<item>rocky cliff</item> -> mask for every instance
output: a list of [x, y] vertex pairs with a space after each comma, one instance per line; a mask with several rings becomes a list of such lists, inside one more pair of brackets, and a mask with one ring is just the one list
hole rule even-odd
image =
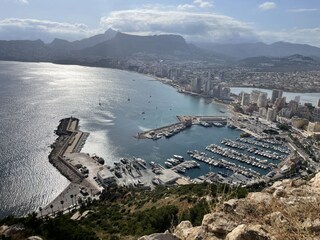
[[148, 236], [141, 237], [140, 240], [154, 240], [159, 239], [163, 240], [176, 239], [187, 240], [202, 239], [219, 240], [217, 239], [236, 240], [248, 240], [295, 239], [320, 239], [320, 172], [310, 180], [291, 180], [289, 179], [277, 182], [260, 192], [249, 193], [247, 197], [243, 199], [232, 199], [226, 202], [219, 204], [211, 213], [204, 216], [201, 226], [194, 226], [188, 221], [183, 221], [174, 229], [172, 233], [155, 234]]

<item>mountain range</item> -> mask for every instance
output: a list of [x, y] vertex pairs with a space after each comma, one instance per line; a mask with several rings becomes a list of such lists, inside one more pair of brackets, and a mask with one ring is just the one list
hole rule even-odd
[[[159, 35], [145, 36], [131, 35], [119, 32], [109, 28], [106, 32], [91, 37], [76, 41], [71, 42], [63, 39], [55, 39], [50, 43], [46, 44], [40, 40], [31, 41], [25, 40], [0, 41], [0, 60], [33, 61], [50, 61], [73, 60], [91, 58], [101, 59], [110, 58], [124, 58], [139, 54], [162, 56], [174, 56], [180, 58], [221, 60], [225, 62], [235, 62], [241, 65], [253, 65], [266, 62], [275, 61], [273, 58], [281, 58], [293, 55], [300, 55], [310, 57], [314, 60], [311, 65], [319, 63], [320, 57], [320, 48], [304, 44], [296, 44], [284, 42], [277, 42], [272, 44], [258, 43], [226, 44], [221, 44], [203, 43], [193, 44], [187, 43], [183, 37], [178, 35]], [[243, 61], [239, 61], [247, 58], [254, 58]], [[307, 59], [299, 58], [304, 60], [301, 63]], [[267, 58], [260, 58], [263, 56]]]
[[162, 55], [175, 55], [192, 53], [193, 49], [191, 45], [187, 43], [183, 37], [176, 35], [165, 35], [143, 36], [130, 35], [118, 32], [113, 38], [107, 41], [104, 41], [94, 46], [82, 49], [79, 54], [86, 56], [116, 57], [125, 57], [130, 56], [136, 53], [142, 53]]
[[246, 58], [263, 56], [270, 57], [284, 57], [297, 54], [307, 56], [319, 58], [320, 56], [320, 48], [313, 46], [305, 44], [297, 44], [285, 42], [276, 42], [271, 44], [267, 44], [260, 42], [255, 43], [250, 43], [228, 44], [224, 44], [202, 43], [198, 43], [197, 46], [210, 51], [214, 53], [219, 53], [232, 58], [237, 59], [242, 59]]
[[237, 63], [238, 66], [253, 68], [257, 71], [274, 71], [278, 72], [289, 71], [297, 71], [316, 70], [320, 69], [319, 61], [311, 57], [307, 57], [299, 54], [296, 54], [285, 57], [267, 57], [263, 56], [257, 57], [252, 57], [240, 60]]

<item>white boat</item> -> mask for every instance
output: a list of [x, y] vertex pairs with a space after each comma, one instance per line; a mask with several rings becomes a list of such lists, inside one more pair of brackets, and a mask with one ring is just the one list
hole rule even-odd
[[179, 155], [173, 155], [173, 157], [181, 161], [184, 161], [184, 157]]
[[174, 166], [169, 162], [166, 162], [164, 163], [166, 167], [170, 168]]
[[166, 160], [168, 161], [167, 162], [171, 163], [173, 166], [179, 164], [179, 161], [177, 159], [171, 158]]

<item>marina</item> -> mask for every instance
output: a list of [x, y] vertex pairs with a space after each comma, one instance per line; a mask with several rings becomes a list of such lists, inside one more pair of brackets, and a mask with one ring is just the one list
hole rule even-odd
[[[59, 125], [55, 133], [59, 136], [51, 146], [52, 150], [49, 156], [49, 161], [72, 183], [65, 189], [66, 190], [50, 203], [51, 213], [48, 206], [44, 208], [41, 214], [53, 214], [57, 211], [69, 209], [74, 207], [73, 201], [62, 210], [58, 203], [64, 201], [66, 195], [71, 194], [83, 199], [88, 197], [95, 198], [105, 189], [112, 185], [150, 189], [154, 189], [155, 185], [161, 185], [184, 184], [209, 181], [223, 182], [234, 185], [239, 184], [244, 185], [261, 180], [264, 174], [253, 169], [258, 168], [267, 171], [277, 168], [277, 164], [269, 162], [265, 159], [261, 159], [244, 153], [245, 151], [251, 154], [259, 155], [272, 160], [284, 160], [289, 150], [280, 143], [273, 139], [260, 139], [238, 138], [234, 141], [230, 139], [225, 138], [220, 142], [227, 147], [223, 147], [215, 144], [208, 145], [205, 150], [219, 156], [224, 157], [218, 159], [196, 150], [187, 152], [193, 160], [185, 160], [183, 156], [174, 154], [164, 162], [164, 168], [161, 164], [150, 161], [150, 168], [145, 160], [139, 157], [122, 158], [118, 161], [113, 161], [112, 165], [106, 164], [104, 159], [95, 154], [90, 155], [81, 152], [89, 133], [80, 131], [79, 128], [79, 119], [72, 117], [61, 120]], [[185, 128], [194, 124], [209, 127], [205, 123], [212, 125], [219, 123], [218, 127], [224, 127], [223, 123], [215, 122], [217, 117], [191, 117], [181, 116], [177, 118], [183, 122]], [[200, 161], [210, 166], [210, 172], [201, 177], [192, 179], [183, 176], [187, 171], [201, 167]], [[211, 172], [211, 167], [218, 169], [224, 169], [224, 171]], [[157, 130], [152, 130], [153, 132], [158, 131], [156, 136], [168, 126]], [[272, 153], [269, 149], [276, 151]]]
[[82, 135], [88, 136], [88, 133], [84, 133], [78, 129], [79, 120], [72, 117], [61, 120], [56, 132], [59, 137], [52, 146], [52, 151], [49, 156], [49, 161], [64, 175], [73, 183], [80, 184], [84, 181], [91, 186], [89, 190], [93, 196], [104, 188], [111, 184], [116, 184], [120, 186], [135, 187], [144, 187], [152, 189], [154, 186], [152, 183], [155, 177], [163, 179], [158, 183], [166, 185], [174, 183], [173, 178], [178, 179], [182, 177], [176, 173], [184, 173], [186, 169], [197, 167], [199, 165], [194, 161], [184, 161], [183, 157], [179, 155], [174, 155], [164, 164], [173, 169], [166, 169], [159, 164], [151, 164], [151, 170], [144, 159], [135, 157], [129, 158], [122, 158], [118, 161], [114, 161], [112, 165], [104, 165], [104, 159], [94, 154], [91, 157], [89, 154], [81, 153], [79, 145], [83, 147], [85, 140]]
[[[286, 158], [288, 150], [280, 143], [273, 139], [236, 138], [235, 141], [227, 138], [222, 139], [220, 143], [226, 147], [213, 143], [204, 148], [205, 150], [215, 155], [215, 156], [210, 156], [204, 152], [196, 150], [186, 152], [194, 160], [186, 160], [182, 155], [174, 154], [164, 162], [164, 167], [158, 162], [150, 161], [149, 166], [147, 161], [139, 157], [128, 157], [113, 161], [113, 164], [106, 164], [104, 159], [95, 154], [90, 155], [81, 152], [89, 133], [83, 132], [79, 130], [79, 119], [71, 117], [61, 120], [59, 125], [55, 133], [59, 136], [51, 146], [52, 150], [49, 156], [49, 160], [63, 175], [69, 179], [74, 186], [79, 186], [79, 191], [78, 195], [82, 198], [92, 197], [93, 198], [99, 195], [103, 189], [107, 189], [111, 185], [152, 189], [157, 185], [185, 184], [195, 182], [213, 181], [224, 182], [234, 185], [238, 184], [245, 185], [262, 179], [265, 174], [277, 168], [277, 164], [268, 161], [267, 159], [279, 162]], [[204, 175], [193, 179], [183, 176], [188, 171], [202, 168], [201, 163], [209, 165], [210, 172]], [[212, 119], [214, 117], [184, 117], [179, 117], [179, 119], [190, 124], [202, 125], [202, 121], [212, 125], [212, 122], [208, 122], [208, 118]], [[58, 203], [62, 201], [62, 195], [59, 195], [53, 202], [57, 208]], [[63, 197], [67, 194], [69, 190], [74, 192], [74, 187], [68, 187]], [[266, 159], [262, 159], [252, 155], [259, 155], [265, 157]], [[255, 169], [260, 169], [267, 172], [262, 173]], [[270, 149], [276, 151], [271, 153]], [[44, 210], [48, 211], [48, 206]], [[213, 168], [217, 170], [212, 172]]]
[[135, 136], [138, 139], [142, 139], [146, 138], [154, 140], [157, 140], [163, 137], [169, 138], [188, 128], [189, 128], [193, 125], [200, 125], [204, 127], [209, 127], [213, 126], [218, 127], [222, 127], [226, 125], [228, 118], [223, 116], [176, 116], [179, 121], [179, 122], [158, 128], [149, 130], [148, 131], [140, 132]]
[[275, 164], [269, 163], [264, 162], [264, 161], [252, 156], [249, 156], [245, 154], [228, 148], [225, 148], [212, 144], [208, 146], [207, 145], [206, 150], [224, 157], [238, 161], [265, 170], [270, 170], [275, 167], [277, 166]]
[[262, 175], [261, 174], [251, 169], [225, 160], [220, 158], [221, 159], [215, 159], [211, 157], [209, 157], [206, 153], [197, 151], [198, 150], [193, 150], [195, 151], [189, 151], [189, 155], [196, 160], [203, 162], [217, 168], [224, 168], [229, 171], [233, 173], [236, 173], [241, 174], [248, 178], [258, 178]]

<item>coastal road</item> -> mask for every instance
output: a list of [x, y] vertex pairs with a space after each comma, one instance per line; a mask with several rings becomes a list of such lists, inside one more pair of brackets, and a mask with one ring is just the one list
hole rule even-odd
[[[76, 199], [77, 199], [81, 196], [80, 189], [81, 186], [78, 184], [70, 183], [66, 189], [57, 197], [40, 212], [39, 210], [38, 215], [39, 216], [43, 215], [42, 216], [54, 213], [56, 213], [62, 210], [62, 209], [66, 210], [77, 203]], [[49, 208], [52, 204], [53, 208]], [[63, 204], [61, 204], [61, 201], [63, 201]]]

